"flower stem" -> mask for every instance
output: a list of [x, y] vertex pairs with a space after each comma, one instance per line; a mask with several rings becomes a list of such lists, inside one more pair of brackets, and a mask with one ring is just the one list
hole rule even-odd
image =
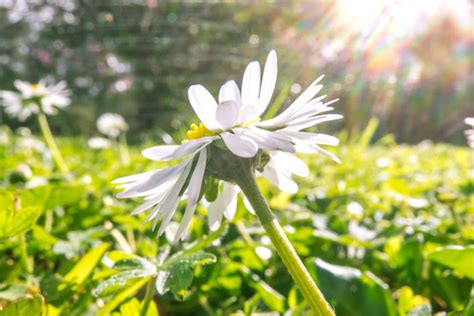
[[33, 268], [28, 257], [27, 246], [26, 240], [24, 235], [23, 235], [19, 237], [20, 259], [21, 265], [22, 265], [24, 270], [28, 273], [32, 273]]
[[140, 316], [144, 316], [147, 315], [150, 304], [153, 298], [155, 287], [155, 279], [153, 278], [151, 278], [148, 282], [147, 284], [145, 296], [143, 301], [143, 305], [140, 312]]
[[274, 246], [293, 279], [301, 291], [304, 297], [311, 307], [315, 315], [329, 316], [336, 315], [313, 280], [285, 234], [282, 228], [270, 209], [257, 184], [254, 175], [248, 171], [243, 171], [237, 179], [237, 183], [254, 209], [267, 234], [268, 234]]
[[127, 143], [126, 139], [125, 134], [121, 134], [118, 139], [118, 147], [122, 164], [126, 165], [130, 163], [130, 157]]
[[44, 113], [38, 113], [38, 121], [44, 138], [47, 144], [56, 163], [63, 175], [66, 175], [69, 171], [67, 167], [57, 146]]

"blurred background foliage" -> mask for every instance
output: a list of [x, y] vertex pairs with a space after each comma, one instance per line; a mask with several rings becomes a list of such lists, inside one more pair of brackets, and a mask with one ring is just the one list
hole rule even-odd
[[[145, 134], [156, 140], [160, 134], [174, 132], [187, 126], [194, 116], [187, 101], [187, 87], [199, 82], [215, 93], [222, 82], [231, 79], [240, 82], [246, 62], [253, 59], [262, 60], [270, 48], [276, 48], [279, 54], [278, 96], [272, 110], [276, 112], [320, 74], [325, 73], [326, 91], [330, 97], [340, 97], [336, 110], [346, 117], [339, 127], [353, 133], [364, 128], [371, 117], [378, 117], [381, 123], [375, 135], [394, 134], [399, 142], [417, 142], [425, 139], [464, 143], [462, 118], [474, 115], [471, 65], [473, 39], [472, 3], [466, 0], [450, 1], [356, 1], [344, 0], [253, 2], [201, 2], [142, 0], [83, 1], [67, 0], [0, 0], [0, 89], [11, 89], [15, 78], [34, 82], [47, 75], [59, 80], [66, 80], [73, 92], [73, 105], [50, 122], [57, 135], [95, 135], [95, 119], [104, 111], [121, 113], [131, 125], [130, 138], [134, 141], [142, 140]], [[16, 127], [20, 124], [1, 113], [0, 122]], [[36, 121], [32, 119], [25, 124], [34, 129]]]

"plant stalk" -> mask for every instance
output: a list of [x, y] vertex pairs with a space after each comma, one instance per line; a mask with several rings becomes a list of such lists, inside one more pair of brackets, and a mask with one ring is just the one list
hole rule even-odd
[[140, 316], [146, 316], [148, 312], [149, 307], [154, 295], [155, 287], [155, 279], [153, 278], [151, 278], [148, 282], [147, 284], [145, 296], [143, 301], [143, 305], [140, 312]]
[[130, 156], [127, 143], [125, 134], [123, 132], [118, 138], [117, 142], [118, 144], [118, 149], [119, 151], [122, 164], [126, 165], [130, 163]]
[[330, 316], [336, 315], [313, 280], [285, 234], [282, 228], [277, 220], [274, 216], [260, 190], [253, 174], [247, 170], [242, 172], [236, 181], [239, 186], [254, 209], [256, 214], [270, 238], [279, 255], [291, 276], [301, 291], [304, 297], [311, 307], [315, 315]]
[[26, 272], [30, 274], [33, 272], [33, 269], [30, 261], [28, 257], [27, 246], [26, 240], [24, 235], [23, 235], [19, 237], [20, 259], [21, 264]]
[[44, 138], [56, 163], [60, 170], [63, 175], [67, 175], [69, 171], [64, 161], [55, 141], [44, 113], [40, 112], [38, 115], [38, 121]]

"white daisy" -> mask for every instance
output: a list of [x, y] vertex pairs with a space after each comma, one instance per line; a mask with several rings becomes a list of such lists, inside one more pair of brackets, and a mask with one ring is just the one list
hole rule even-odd
[[98, 118], [97, 123], [97, 127], [99, 131], [105, 135], [113, 138], [117, 137], [128, 130], [128, 125], [122, 116], [118, 114], [112, 113], [104, 113]]
[[[328, 135], [302, 131], [323, 122], [341, 119], [342, 115], [332, 114], [322, 114], [334, 109], [328, 106], [336, 101], [323, 102], [325, 96], [315, 97], [322, 87], [319, 83], [322, 76], [314, 82], [283, 112], [270, 120], [260, 121], [260, 117], [270, 102], [275, 86], [277, 74], [277, 58], [275, 50], [268, 55], [262, 77], [259, 62], [251, 62], [245, 70], [242, 82], [242, 93], [234, 81], [228, 81], [220, 88], [218, 102], [202, 85], [194, 85], [189, 88], [188, 95], [191, 105], [202, 123], [198, 126], [193, 124], [187, 134], [187, 139], [180, 145], [166, 145], [149, 148], [141, 152], [145, 157], [158, 162], [185, 158], [182, 162], [175, 166], [118, 179], [114, 181], [126, 190], [118, 194], [118, 198], [144, 197], [146, 201], [131, 213], [137, 214], [153, 207], [146, 221], [153, 221], [153, 228], [162, 219], [158, 234], [162, 234], [170, 222], [181, 199], [187, 199], [187, 207], [175, 236], [175, 240], [183, 239], [195, 209], [203, 194], [203, 181], [217, 183], [218, 195], [208, 206], [209, 225], [212, 230], [218, 229], [223, 216], [230, 219], [234, 216], [240, 189], [232, 180], [217, 176], [209, 170], [209, 163], [216, 151], [227, 150], [240, 157], [265, 161], [256, 175], [261, 175], [284, 191], [294, 194], [298, 188], [291, 175], [306, 176], [310, 173], [305, 163], [294, 155], [295, 152], [310, 153], [321, 153], [338, 162], [337, 157], [320, 147], [320, 145], [338, 145], [338, 139]], [[265, 155], [268, 161], [261, 158]]]
[[6, 112], [22, 121], [32, 115], [40, 112], [40, 111], [48, 115], [53, 115], [57, 114], [57, 108], [63, 108], [68, 106], [71, 102], [69, 97], [70, 92], [67, 88], [66, 82], [62, 81], [56, 84], [49, 82], [42, 78], [38, 83], [32, 84], [28, 82], [17, 80], [14, 81], [14, 85], [18, 92], [4, 90], [0, 92], [0, 99], [5, 108]]
[[471, 128], [465, 131], [465, 133], [469, 147], [474, 148], [474, 117], [466, 117], [464, 121], [465, 123], [471, 126]]

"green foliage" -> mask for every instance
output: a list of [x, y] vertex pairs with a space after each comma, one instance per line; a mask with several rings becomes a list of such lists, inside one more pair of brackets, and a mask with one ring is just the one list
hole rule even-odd
[[[8, 142], [0, 144], [0, 193], [1, 220], [16, 221], [20, 213], [35, 209], [38, 214], [19, 224], [0, 225], [0, 231], [5, 235], [0, 242], [0, 310], [31, 297], [44, 296], [46, 315], [140, 315], [144, 306], [148, 285], [153, 284], [153, 297], [146, 315], [206, 315], [255, 314], [275, 311], [296, 316], [308, 314], [308, 307], [275, 252], [255, 216], [246, 211], [240, 198], [235, 219], [227, 221], [215, 232], [209, 231], [205, 207], [198, 207], [185, 241], [172, 245], [166, 236], [157, 238], [149, 223], [143, 224], [147, 214], [132, 216], [128, 213], [142, 201], [138, 199], [118, 200], [113, 195], [117, 192], [110, 183], [113, 178], [163, 167], [162, 163], [151, 162], [140, 156], [140, 150], [151, 144], [131, 148], [131, 163], [123, 166], [113, 148], [97, 151], [88, 150], [83, 139], [59, 139], [58, 143], [72, 172], [69, 179], [62, 179], [51, 161], [36, 149], [21, 147], [23, 137], [10, 132]], [[339, 315], [424, 315], [441, 312], [472, 313], [472, 273], [469, 268], [474, 232], [472, 225], [473, 190], [471, 153], [468, 149], [442, 144], [396, 145], [389, 135], [374, 143], [375, 123], [371, 123], [362, 136], [345, 140], [337, 153], [343, 162], [335, 164], [319, 156], [304, 157], [312, 173], [308, 178], [296, 179], [301, 188], [293, 197], [281, 192], [264, 181], [259, 181], [266, 197], [293, 244]], [[27, 164], [33, 172], [21, 182], [10, 182], [10, 175], [23, 164]], [[179, 222], [184, 210], [180, 205], [172, 222]]]
[[397, 315], [395, 304], [388, 285], [371, 273], [369, 272], [363, 272], [354, 268], [333, 265], [325, 262], [317, 258], [313, 263], [316, 267], [314, 274], [317, 279], [322, 291], [327, 294], [327, 299], [339, 302], [342, 308], [343, 314], [352, 315]]
[[463, 247], [461, 246], [447, 246], [441, 248], [434, 251], [428, 255], [428, 259], [432, 261], [436, 262], [453, 269], [457, 272], [468, 277], [472, 280], [474, 280], [474, 271], [473, 267], [474, 253], [474, 246]]
[[13, 303], [7, 305], [4, 309], [0, 311], [0, 315], [5, 316], [22, 316], [26, 315], [33, 316], [38, 316], [42, 314], [43, 302], [41, 297], [36, 296], [32, 298], [25, 298]]
[[22, 209], [18, 211], [14, 211], [10, 209], [0, 211], [0, 240], [12, 237], [19, 236], [25, 233], [30, 230], [37, 220], [41, 213], [40, 209], [33, 207], [28, 207]]

